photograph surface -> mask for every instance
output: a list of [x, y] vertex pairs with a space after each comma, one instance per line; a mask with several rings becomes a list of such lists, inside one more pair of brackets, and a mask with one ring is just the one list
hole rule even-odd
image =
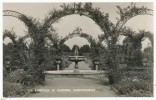
[[153, 22], [153, 3], [151, 2], [106, 2], [70, 2], [55, 3], [50, 2], [48, 3], [3, 3], [3, 78], [3, 97], [37, 97], [35, 98], [42, 97], [153, 97]]

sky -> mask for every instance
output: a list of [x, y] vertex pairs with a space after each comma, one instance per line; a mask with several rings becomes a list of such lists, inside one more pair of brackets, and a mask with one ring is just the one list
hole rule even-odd
[[[59, 22], [52, 25], [57, 31], [60, 37], [64, 37], [73, 31], [76, 27], [80, 27], [84, 33], [86, 33], [92, 35], [96, 40], [98, 36], [98, 35], [103, 34], [98, 25], [96, 25], [94, 21], [88, 17], [76, 15], [70, 15], [68, 16], [62, 17], [59, 21]], [[41, 22], [43, 22], [44, 18], [48, 15], [48, 12], [54, 8], [56, 9], [60, 9], [60, 5], [63, 3], [4, 3], [3, 6], [3, 10], [13, 10], [24, 14], [28, 16], [31, 16], [38, 19]], [[125, 25], [132, 28], [135, 31], [143, 30], [150, 31], [153, 33], [153, 16], [145, 15], [143, 16], [139, 16], [135, 17], [128, 21]], [[12, 30], [12, 29], [16, 32], [17, 36], [24, 36], [27, 31], [27, 29], [23, 23], [17, 19], [13, 17], [8, 17], [4, 16], [3, 19], [3, 30], [7, 29], [8, 30]], [[114, 23], [116, 23], [116, 17], [119, 17], [116, 12], [117, 10], [116, 5], [120, 5], [121, 7], [125, 7], [131, 4], [129, 3], [93, 3], [93, 7], [99, 7], [101, 12], [108, 13], [109, 13], [109, 19]], [[72, 48], [73, 45], [79, 45], [80, 47], [86, 44], [90, 45], [86, 39], [78, 37], [73, 37], [65, 42], [65, 44]], [[151, 9], [153, 9], [152, 3], [136, 3], [136, 6], [145, 6]], [[142, 43], [144, 48], [150, 45], [150, 41], [147, 39], [145, 39]], [[121, 44], [124, 37], [122, 36], [120, 36], [118, 43]], [[7, 38], [4, 41], [5, 45], [6, 44], [11, 41]], [[26, 41], [30, 40], [31, 39], [27, 39]]]

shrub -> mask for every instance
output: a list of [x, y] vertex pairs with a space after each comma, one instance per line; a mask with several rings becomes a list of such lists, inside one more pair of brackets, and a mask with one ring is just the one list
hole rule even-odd
[[41, 84], [43, 85], [45, 80], [45, 74], [44, 74], [42, 69], [40, 68], [35, 68], [37, 69], [32, 68], [31, 71], [29, 68], [29, 74], [32, 76], [30, 78], [33, 80], [31, 81], [35, 83], [32, 84], [36, 85]]
[[110, 83], [111, 84], [117, 83], [121, 81], [122, 79], [126, 77], [124, 71], [120, 70], [108, 70], [107, 73]]
[[128, 95], [128, 96], [135, 97], [148, 97], [152, 96], [152, 93], [149, 91], [138, 90], [134, 90], [129, 94]]
[[3, 83], [3, 96], [6, 97], [15, 97], [24, 95], [26, 93], [26, 89], [24, 89], [24, 87], [19, 83], [12, 83], [5, 81]]
[[20, 83], [23, 79], [24, 81], [24, 79], [26, 76], [27, 75], [26, 72], [20, 69], [18, 69], [12, 72], [8, 75], [7, 80], [12, 83]]
[[62, 60], [62, 61], [60, 65], [61, 68], [59, 69], [63, 70], [68, 67], [71, 63], [71, 62], [66, 59]]
[[144, 80], [140, 79], [139, 81], [133, 81], [136, 91], [137, 90], [150, 91], [152, 92], [151, 89], [152, 91], [151, 87], [152, 89], [151, 85], [153, 85], [149, 83], [151, 82]]
[[120, 92], [118, 93], [120, 93], [124, 95], [125, 95], [133, 91], [135, 88], [134, 84], [132, 84], [132, 80], [128, 79], [123, 79], [118, 83], [113, 86]]
[[125, 71], [124, 74], [126, 77], [132, 77], [130, 78], [134, 77], [137, 77], [139, 79], [147, 80], [152, 82], [153, 81], [153, 77], [152, 70], [151, 72], [148, 68], [147, 70], [141, 71], [134, 71], [136, 70], [130, 71]]
[[9, 75], [8, 73], [8, 77], [7, 75], [4, 80], [9, 82], [12, 83], [20, 83], [27, 86], [34, 86], [35, 85], [34, 78], [31, 76], [33, 75], [31, 75], [25, 71], [24, 71], [20, 69], [16, 70], [15, 71], [10, 73]]
[[[151, 82], [148, 82], [150, 81], [140, 79], [140, 80], [132, 78], [125, 78], [120, 81], [120, 82], [115, 84], [114, 86], [119, 92], [121, 94], [129, 96], [150, 96], [152, 94], [153, 90], [153, 88]], [[149, 94], [146, 94], [147, 93]]]

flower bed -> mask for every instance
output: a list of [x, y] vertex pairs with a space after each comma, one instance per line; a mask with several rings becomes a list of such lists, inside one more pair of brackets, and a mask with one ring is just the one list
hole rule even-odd
[[152, 96], [153, 92], [153, 87], [152, 74], [148, 71], [150, 70], [145, 70], [147, 71], [140, 71], [142, 72], [134, 71], [125, 71], [122, 75], [122, 77], [124, 76], [124, 78], [121, 78], [123, 79], [119, 78], [120, 79], [122, 79], [118, 81], [118, 82], [113, 85], [113, 87], [117, 89], [121, 95], [123, 95], [135, 97], [148, 97]]

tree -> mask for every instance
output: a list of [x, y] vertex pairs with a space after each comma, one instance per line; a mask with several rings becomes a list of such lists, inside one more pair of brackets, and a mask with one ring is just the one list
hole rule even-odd
[[4, 56], [9, 56], [11, 53], [13, 49], [13, 44], [12, 43], [8, 43], [7, 45], [3, 43], [3, 56], [6, 57]]
[[[11, 52], [10, 50], [11, 59], [12, 57], [12, 62], [13, 66], [17, 66], [15, 65], [20, 66], [22, 66], [28, 62], [26, 62], [27, 58], [25, 56], [25, 51], [27, 47], [26, 46], [24, 42], [24, 37], [20, 37], [17, 41], [16, 38], [18, 36], [16, 36], [14, 31], [10, 31], [6, 30], [4, 32], [3, 39], [6, 39], [4, 38], [9, 37], [12, 41], [11, 45], [10, 43], [9, 42], [8, 47], [10, 44], [12, 48], [12, 50], [10, 47]], [[15, 63], [13, 62], [19, 62], [19, 64]]]
[[80, 52], [83, 53], [90, 53], [91, 50], [90, 49], [89, 45], [84, 45], [80, 48]]
[[[102, 41], [105, 39], [109, 42], [107, 42], [108, 44], [108, 48], [109, 54], [108, 65], [110, 69], [109, 74], [110, 75], [109, 78], [111, 84], [114, 84], [115, 82], [116, 81], [112, 78], [116, 76], [115, 75], [114, 73], [118, 72], [117, 71], [117, 67], [119, 66], [119, 63], [117, 59], [116, 58], [117, 54], [116, 49], [116, 44], [118, 40], [118, 37], [121, 35], [125, 34], [125, 33], [124, 30], [126, 27], [123, 27], [127, 21], [134, 17], [138, 15], [152, 15], [152, 10], [145, 7], [135, 7], [137, 6], [133, 3], [131, 3], [131, 5], [127, 7], [123, 8], [122, 8], [119, 6], [117, 6], [118, 11], [117, 11], [120, 17], [121, 18], [117, 18], [117, 23], [115, 25], [111, 23], [109, 24], [108, 25], [107, 31], [103, 35], [99, 36], [99, 40]], [[142, 39], [142, 35], [140, 35], [135, 37], [139, 39], [140, 40], [135, 39], [137, 43], [136, 43], [139, 47], [138, 49], [136, 49], [136, 52], [138, 52], [137, 56], [134, 58], [136, 59], [138, 58], [139, 60], [140, 61], [136, 62], [140, 67], [141, 62], [140, 53], [139, 49], [140, 47], [140, 42], [138, 42]], [[126, 34], [126, 35], [130, 35], [128, 34]], [[127, 31], [126, 33], [128, 33]]]
[[70, 46], [68, 46], [64, 44], [62, 47], [62, 51], [66, 52], [70, 52], [71, 51], [69, 47]]
[[142, 54], [142, 57], [143, 63], [146, 63], [148, 67], [149, 66], [152, 67], [153, 63], [153, 49], [150, 45], [150, 47], [145, 48]]
[[141, 67], [142, 65], [142, 54], [141, 50], [142, 46], [141, 42], [143, 41], [146, 36], [147, 38], [147, 34], [148, 36], [149, 34], [150, 33], [143, 30], [139, 31], [139, 33], [135, 33], [137, 32], [131, 30], [127, 30], [128, 33], [127, 34], [126, 32], [127, 36], [123, 42], [124, 47], [125, 57], [126, 62], [128, 65], [133, 67], [134, 66]]
[[78, 52], [80, 50], [78, 45], [73, 45], [72, 50], [70, 51], [74, 52], [76, 47], [77, 49], [78, 47]]

